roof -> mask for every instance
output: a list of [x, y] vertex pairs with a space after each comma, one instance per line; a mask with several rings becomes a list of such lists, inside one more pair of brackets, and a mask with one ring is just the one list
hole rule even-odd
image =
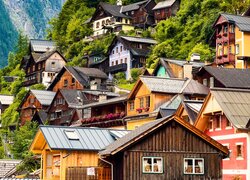
[[203, 104], [203, 101], [195, 100], [184, 100], [182, 103], [183, 107], [186, 111], [190, 120], [192, 121], [188, 122], [194, 124], [196, 119], [197, 119], [197, 116], [200, 111]]
[[110, 97], [110, 96], [113, 97], [119, 97], [120, 95], [120, 94], [108, 91], [94, 90], [83, 90], [83, 93], [89, 94], [93, 95], [98, 96], [102, 94], [106, 95]]
[[150, 76], [141, 76], [140, 79], [147, 87], [151, 92], [155, 92], [170, 93], [180, 93], [183, 86], [186, 80], [185, 79], [169, 78], [165, 78]]
[[203, 62], [197, 61], [193, 61], [181, 60], [171, 59], [163, 58], [159, 58], [167, 62], [168, 62], [181, 66], [185, 66], [183, 65], [187, 63], [187, 62], [191, 63], [194, 67], [201, 67], [205, 66], [205, 63]]
[[250, 30], [250, 18], [249, 16], [245, 16], [230, 14], [222, 13], [221, 16], [222, 16], [228, 21], [235, 24], [239, 27], [240, 31], [245, 31], [249, 32]]
[[110, 4], [104, 2], [100, 2], [99, 4], [103, 9], [104, 11], [114, 16], [115, 17], [130, 18], [131, 18], [131, 17], [124, 15], [126, 14], [121, 13], [121, 7], [123, 6], [119, 6]]
[[67, 103], [69, 107], [74, 108], [78, 108], [82, 107], [83, 103], [83, 102], [87, 100], [86, 96], [83, 94], [81, 90], [71, 89], [61, 89], [59, 90]]
[[126, 12], [139, 9], [141, 5], [142, 5], [150, 1], [151, 0], [145, 0], [143, 1], [142, 1], [134, 3], [128, 5], [122, 6], [122, 11], [123, 13]]
[[[129, 132], [125, 130], [119, 130], [99, 128], [92, 128], [76, 127], [54, 126], [40, 126], [37, 134], [35, 138], [35, 139], [38, 138], [39, 132], [40, 131], [45, 139], [48, 145], [51, 150], [68, 150], [91, 151], [97, 151], [102, 150], [108, 145], [113, 142], [117, 139], [123, 136]], [[34, 140], [31, 146], [31, 151], [34, 146], [35, 140]]]
[[106, 147], [107, 148], [99, 153], [102, 156], [109, 155], [113, 155], [121, 151], [130, 146], [130, 145], [139, 141], [143, 138], [150, 133], [150, 134], [156, 131], [164, 125], [172, 121], [174, 121], [178, 123], [198, 136], [205, 141], [221, 151], [227, 156], [229, 152], [227, 148], [223, 146], [219, 143], [207, 135], [203, 133], [192, 125], [185, 121], [175, 116], [171, 116], [169, 117], [165, 117], [143, 125], [136, 129], [132, 131], [123, 137], [119, 139], [115, 142]]
[[49, 106], [51, 103], [56, 93], [52, 91], [42, 90], [30, 90], [30, 91], [37, 99], [42, 105]]
[[194, 95], [195, 93], [195, 95], [199, 94], [197, 95], [202, 95], [206, 96], [209, 92], [209, 88], [198, 82], [192, 79], [189, 79], [189, 81], [188, 79], [183, 87], [182, 92], [185, 95], [191, 95], [189, 94]]
[[233, 88], [250, 89], [250, 69], [243, 69], [229, 68], [215, 67], [207, 66], [202, 67], [197, 74], [198, 75], [202, 74], [205, 72], [207, 72], [223, 85], [228, 88]]
[[126, 40], [127, 41], [141, 43], [153, 44], [157, 44], [157, 41], [151, 38], [136, 37], [128, 36], [120, 36], [121, 38]]
[[241, 128], [245, 129], [248, 122], [249, 122], [250, 118], [250, 90], [236, 89], [217, 88], [213, 88], [212, 90], [211, 88], [211, 94], [213, 95], [220, 106], [223, 112], [231, 123], [237, 128]]
[[164, 0], [166, 1], [162, 1], [158, 3], [157, 4], [153, 9], [154, 10], [165, 8], [170, 7], [177, 1], [175, 0]]
[[8, 95], [0, 94], [0, 103], [3, 105], [8, 105], [12, 104], [14, 100], [14, 96], [10, 95]]
[[0, 178], [4, 177], [6, 173], [10, 171], [12, 169], [16, 167], [21, 161], [21, 160], [5, 159], [0, 159]]
[[64, 57], [58, 50], [54, 49], [49, 51], [48, 51], [39, 56], [39, 58], [35, 59], [36, 63], [39, 62], [47, 60], [49, 57], [55, 53], [58, 53], [63, 59], [63, 60], [67, 61], [66, 60]]
[[56, 46], [54, 42], [53, 41], [45, 40], [35, 39], [31, 39], [30, 41], [31, 51], [36, 52], [45, 52], [49, 50], [47, 49], [52, 49], [56, 48]]

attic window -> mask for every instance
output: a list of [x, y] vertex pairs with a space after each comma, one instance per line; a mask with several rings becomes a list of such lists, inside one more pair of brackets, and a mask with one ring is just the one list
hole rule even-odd
[[76, 132], [74, 131], [66, 130], [64, 131], [66, 135], [69, 140], [79, 140], [79, 138]]

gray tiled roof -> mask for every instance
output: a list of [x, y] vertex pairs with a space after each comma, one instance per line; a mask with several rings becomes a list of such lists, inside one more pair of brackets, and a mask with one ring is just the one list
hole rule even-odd
[[121, 38], [131, 42], [143, 43], [152, 44], [157, 44], [157, 41], [151, 38], [145, 38], [139, 37], [125, 36], [120, 36]]
[[14, 97], [15, 96], [9, 95], [0, 94], [0, 101], [2, 105], [9, 105], [13, 103]]
[[235, 15], [231, 14], [222, 13], [221, 15], [229, 21], [234, 23], [238, 26], [241, 31], [245, 31], [249, 32], [250, 30], [250, 17], [248, 16]]
[[128, 5], [122, 6], [122, 11], [123, 13], [126, 12], [139, 9], [139, 7], [145, 3], [146, 3], [151, 0], [145, 0], [143, 1], [142, 1], [134, 3]]
[[52, 91], [40, 90], [30, 90], [41, 104], [47, 106], [49, 106], [51, 103], [56, 93]]
[[56, 49], [52, 49], [52, 50], [46, 52], [39, 56], [39, 58], [34, 61], [39, 62], [47, 60], [51, 55], [52, 55], [57, 52], [58, 53], [64, 58]]
[[103, 2], [99, 2], [101, 3], [99, 4], [104, 10], [105, 11], [109, 13], [115, 17], [129, 18], [131, 17], [124, 15], [126, 14], [121, 13], [121, 6], [114, 5]]
[[67, 103], [69, 107], [74, 108], [82, 107], [84, 101], [88, 100], [87, 99], [82, 92], [83, 91], [72, 89], [60, 89], [60, 91], [62, 95]]
[[185, 96], [186, 95], [192, 94], [207, 95], [209, 92], [209, 88], [198, 82], [192, 79], [189, 79], [189, 81], [188, 79], [183, 87], [182, 92]]
[[186, 80], [182, 79], [166, 78], [157, 77], [151, 76], [141, 76], [140, 78], [142, 82], [146, 85], [149, 90], [153, 92], [173, 93], [180, 93], [183, 86]]
[[5, 174], [17, 166], [21, 161], [21, 160], [5, 159], [0, 159], [0, 178], [4, 177]]
[[88, 76], [89, 77], [94, 77], [103, 79], [107, 79], [108, 78], [106, 74], [102, 71], [96, 68], [91, 68], [77, 67], [73, 67], [75, 70], [76, 72], [77, 70], [78, 74], [82, 74], [83, 72], [83, 74]]
[[[108, 145], [113, 142], [118, 138], [123, 136], [129, 132], [124, 130], [119, 130], [99, 128], [91, 128], [75, 127], [53, 126], [40, 126], [39, 128], [43, 134], [51, 150], [77, 150], [84, 151], [88, 150], [97, 151], [102, 150]], [[73, 132], [73, 139], [71, 136], [71, 138], [67, 136], [66, 132]]]
[[250, 89], [250, 69], [244, 69], [228, 68], [212, 67], [208, 66], [204, 66], [197, 74], [205, 70], [206, 71], [223, 85], [228, 88], [235, 88]]
[[158, 3], [157, 4], [153, 9], [154, 10], [160, 9], [168, 7], [170, 7], [174, 4], [176, 0], [164, 0], [166, 1], [162, 1]]
[[218, 103], [222, 109], [223, 112], [231, 123], [237, 128], [246, 128], [246, 126], [250, 119], [250, 90], [222, 88], [213, 88], [215, 89], [211, 89], [211, 93], [215, 98]]
[[101, 94], [106, 94], [104, 95], [115, 97], [119, 97], [120, 95], [120, 94], [108, 91], [93, 90], [83, 90], [84, 93], [89, 94], [96, 95], [97, 96]]
[[37, 52], [45, 52], [49, 49], [47, 48], [52, 49], [56, 48], [56, 46], [54, 42], [52, 41], [47, 40], [31, 39], [30, 41], [31, 49], [32, 51]]

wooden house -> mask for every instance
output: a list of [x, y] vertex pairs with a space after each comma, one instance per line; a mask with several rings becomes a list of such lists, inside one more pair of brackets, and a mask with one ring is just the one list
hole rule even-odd
[[95, 68], [91, 68], [75, 67], [64, 66], [58, 74], [54, 79], [48, 88], [48, 90], [51, 90], [56, 92], [59, 89], [73, 89], [82, 90], [86, 88], [87, 89], [96, 89], [94, 90], [101, 89], [106, 89], [106, 81], [108, 78], [106, 74], [100, 70]]
[[0, 115], [13, 103], [14, 97], [13, 95], [0, 94]]
[[23, 99], [18, 108], [19, 113], [20, 117], [21, 125], [24, 125], [26, 121], [31, 121], [36, 111], [47, 110], [47, 109], [50, 105], [55, 95], [55, 92], [42, 90], [29, 90]]
[[215, 62], [218, 65], [223, 65], [224, 67], [235, 68], [245, 69], [250, 67], [250, 52], [246, 49], [249, 49], [250, 39], [250, 30], [249, 26], [250, 24], [250, 20], [249, 16], [246, 16], [230, 14], [222, 13], [216, 20], [213, 25], [215, 32], [216, 57]]
[[126, 115], [126, 106], [127, 96], [125, 95], [126, 96], [116, 97], [111, 99], [99, 101], [100, 102], [91, 103], [83, 106], [83, 118], [81, 122], [81, 126], [88, 127], [100, 127], [121, 129], [125, 129], [126, 125], [124, 119], [123, 119]]
[[111, 164], [112, 164], [113, 175], [113, 179], [126, 180], [133, 180], [144, 179], [148, 180], [155, 179], [161, 180], [170, 179], [222, 179], [222, 169], [221, 167], [222, 159], [227, 157], [229, 154], [229, 150], [216, 141], [206, 135], [189, 123], [177, 117], [173, 116], [172, 117], [164, 118], [148, 123], [140, 127], [111, 144], [99, 153], [100, 157]]
[[176, 60], [172, 59], [160, 58], [160, 59], [152, 74], [154, 76], [160, 77], [177, 78], [188, 78], [193, 79], [193, 74], [199, 70], [197, 69], [199, 69], [205, 65], [205, 63], [204, 62], [196, 61]]
[[87, 63], [87, 67], [90, 68], [95, 68], [100, 70], [106, 73], [107, 69], [107, 68], [109, 65], [108, 57], [105, 57], [103, 54], [99, 53], [93, 53], [89, 55], [86, 55], [82, 58], [86, 59]]
[[157, 43], [156, 41], [150, 38], [145, 38], [126, 36], [116, 36], [109, 47], [108, 51], [109, 57], [109, 69], [108, 67], [109, 78], [112, 79], [115, 73], [120, 72], [124, 72], [127, 80], [131, 78], [131, 69], [134, 68], [138, 68], [145, 67], [146, 65], [146, 58], [150, 51], [151, 47]]
[[[184, 99], [196, 99], [205, 98], [208, 93], [208, 88], [197, 82], [193, 80], [185, 79], [164, 78], [160, 77], [148, 76], [141, 76], [132, 90], [128, 96], [127, 109], [127, 115], [125, 119], [127, 123], [127, 129], [134, 129], [139, 126], [147, 122], [155, 120], [157, 116], [159, 111], [169, 108], [168, 104], [173, 101], [174, 97], [179, 94], [182, 94]], [[180, 100], [176, 100], [176, 104], [172, 110], [176, 110], [179, 105]]]
[[250, 144], [249, 140], [250, 136], [249, 132], [250, 102], [250, 90], [237, 89], [223, 88], [212, 88], [202, 107], [195, 123], [195, 127], [219, 142], [230, 149], [230, 156], [223, 160], [223, 179], [250, 179], [250, 168], [249, 163], [250, 149], [249, 151]]
[[204, 66], [197, 72], [196, 73], [194, 79], [206, 86], [211, 88], [215, 87], [224, 88], [234, 88], [249, 89], [250, 87], [250, 70], [248, 69], [225, 68], [220, 67], [216, 67]]
[[175, 16], [177, 13], [179, 9], [180, 5], [180, 0], [164, 0], [166, 1], [161, 1], [157, 3], [157, 5], [153, 8], [154, 14], [155, 24], [159, 23], [161, 20], [165, 20], [172, 16]]
[[40, 178], [44, 180], [68, 180], [72, 179], [76, 180], [87, 179], [92, 179], [98, 177], [100, 179], [110, 180], [111, 173], [109, 165], [104, 162], [100, 162], [98, 155], [98, 151], [103, 149], [112, 142], [128, 133], [128, 131], [120, 130], [105, 129], [91, 128], [83, 128], [52, 126], [40, 126], [38, 131], [30, 147], [30, 150], [32, 153], [41, 155], [41, 171]]
[[126, 15], [121, 12], [122, 6], [118, 5], [114, 5], [103, 2], [100, 2], [96, 8], [96, 10], [91, 19], [90, 20], [91, 25], [92, 23], [93, 33], [94, 31], [93, 36], [99, 36], [111, 31], [112, 32], [126, 31], [133, 30], [134, 28], [131, 23], [131, 17]]

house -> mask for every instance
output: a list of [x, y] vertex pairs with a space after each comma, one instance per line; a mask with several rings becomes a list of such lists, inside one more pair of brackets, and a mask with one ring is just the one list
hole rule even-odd
[[9, 159], [0, 159], [0, 178], [4, 178], [6, 174], [18, 165], [20, 165], [18, 164], [22, 161], [21, 160]]
[[223, 179], [232, 179], [236, 178], [243, 179], [250, 179], [250, 171], [249, 160], [250, 152], [249, 147], [250, 143], [249, 140], [250, 136], [249, 132], [250, 102], [250, 90], [241, 89], [223, 88], [212, 88], [202, 107], [195, 123], [195, 127], [219, 142], [230, 149], [230, 156], [223, 160]]
[[235, 15], [231, 14], [222, 13], [216, 20], [213, 25], [215, 31], [216, 53], [216, 57], [215, 62], [217, 65], [221, 65], [225, 67], [245, 69], [250, 67], [250, 61], [249, 63], [250, 53], [248, 50], [250, 41], [249, 36], [250, 38], [250, 17], [248, 16]]
[[64, 125], [68, 126], [74, 124], [77, 120], [81, 120], [83, 116], [82, 113], [83, 105], [85, 105], [94, 102], [100, 101], [104, 101], [111, 98], [119, 96], [118, 94], [106, 91], [88, 90], [63, 89], [59, 89], [61, 90], [58, 90], [47, 111], [48, 115], [49, 123], [51, 125]]
[[[127, 109], [127, 115], [125, 119], [127, 123], [127, 129], [131, 130], [136, 128], [141, 125], [151, 121], [155, 120], [158, 115], [158, 112], [163, 110], [165, 108], [171, 109], [171, 112], [175, 111], [179, 105], [180, 101], [179, 98], [175, 99], [177, 94], [182, 94], [185, 99], [204, 99], [208, 93], [208, 88], [197, 82], [193, 80], [187, 79], [182, 79], [148, 76], [141, 76], [128, 96]], [[168, 104], [172, 102], [172, 101], [176, 102], [176, 105], [171, 104], [172, 108], [168, 107]]]
[[42, 54], [32, 53], [31, 52], [30, 58], [26, 61], [26, 65], [24, 68], [26, 76], [25, 75], [25, 80], [23, 83], [24, 86], [29, 86], [35, 84], [41, 83], [45, 85], [46, 86], [50, 85], [50, 84], [56, 75], [62, 68], [66, 63], [66, 60], [60, 52], [56, 50], [51, 50]]
[[152, 74], [154, 76], [160, 77], [177, 78], [184, 78], [186, 77], [192, 79], [193, 77], [193, 73], [195, 73], [199, 68], [204, 66], [205, 64], [205, 63], [198, 60], [189, 61], [183, 60], [179, 60], [163, 58], [160, 58], [160, 59]]
[[12, 104], [14, 100], [14, 96], [12, 95], [0, 94], [0, 115]]
[[99, 127], [106, 128], [125, 129], [126, 127], [126, 123], [123, 118], [126, 116], [126, 108], [127, 96], [125, 95], [123, 96], [114, 98], [102, 101], [91, 103], [83, 106], [83, 118], [81, 121], [81, 126], [86, 127]]
[[200, 131], [192, 125], [185, 121], [175, 116], [167, 117], [146, 124], [138, 128], [121, 138], [107, 146], [104, 150], [99, 153], [100, 158], [112, 164], [113, 175], [113, 179], [125, 180], [148, 179], [148, 180], [155, 179], [222, 179], [222, 171], [221, 167], [222, 159], [227, 157], [229, 153], [228, 149], [219, 143]]
[[123, 136], [128, 133], [128, 131], [122, 130], [103, 129], [95, 128], [69, 127], [51, 126], [40, 126], [38, 131], [29, 149], [32, 153], [41, 155], [41, 173], [40, 177], [45, 180], [52, 179], [68, 179], [70, 178], [76, 180], [84, 179], [93, 178], [98, 175], [99, 178], [104, 177], [108, 178], [111, 174], [109, 165], [105, 162], [101, 162], [98, 156], [98, 152], [117, 139]]
[[159, 23], [161, 20], [165, 20], [172, 16], [175, 16], [177, 13], [179, 9], [180, 5], [180, 1], [178, 0], [167, 0], [159, 2], [158, 2], [156, 6], [153, 8], [154, 14], [155, 24]]
[[106, 81], [108, 78], [106, 74], [100, 70], [95, 68], [91, 68], [77, 67], [64, 66], [55, 78], [47, 89], [50, 90], [57, 92], [59, 88], [60, 89], [73, 89], [82, 90], [86, 88], [87, 89], [96, 89], [94, 90], [101, 89], [106, 89]]
[[47, 109], [50, 105], [55, 95], [55, 92], [42, 90], [29, 90], [23, 99], [18, 108], [19, 115], [20, 117], [21, 125], [24, 125], [26, 121], [31, 121], [36, 111], [47, 110]]
[[144, 0], [142, 1], [141, 1], [123, 6], [121, 8], [122, 13], [128, 16], [132, 17], [132, 25], [136, 27], [137, 28], [145, 29], [149, 27], [154, 25], [154, 17], [153, 10], [152, 10], [155, 6], [156, 4], [154, 0]]
[[109, 65], [108, 57], [105, 57], [103, 54], [99, 53], [93, 53], [89, 55], [86, 55], [82, 58], [86, 59], [87, 63], [87, 67], [90, 68], [96, 68], [106, 73], [107, 68]]
[[129, 36], [116, 36], [109, 47], [108, 51], [109, 57], [109, 69], [108, 67], [109, 78], [112, 79], [115, 73], [119, 72], [123, 72], [126, 74], [126, 78], [127, 80], [131, 78], [131, 69], [134, 68], [138, 68], [145, 67], [146, 63], [146, 58], [150, 51], [151, 46], [155, 45], [157, 42], [154, 40], [150, 38], [133, 37]]
[[216, 67], [204, 66], [195, 74], [194, 79], [195, 79], [199, 82], [208, 87], [233, 88], [249, 89], [250, 87], [250, 70], [248, 69], [242, 69], [228, 68]]
[[122, 31], [127, 32], [125, 31], [133, 30], [134, 28], [131, 23], [131, 17], [126, 15], [121, 12], [122, 6], [118, 4], [119, 5], [114, 5], [103, 2], [100, 2], [96, 8], [96, 10], [91, 19], [90, 20], [91, 25], [92, 23], [93, 31], [93, 35], [94, 37], [102, 35], [110, 31], [113, 32], [117, 32]]

